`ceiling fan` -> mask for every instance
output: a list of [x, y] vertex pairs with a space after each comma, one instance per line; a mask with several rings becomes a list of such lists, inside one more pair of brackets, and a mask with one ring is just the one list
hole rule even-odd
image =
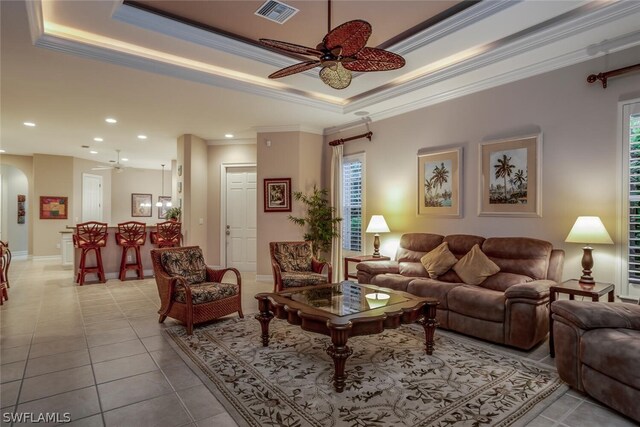
[[277, 71], [267, 77], [273, 79], [280, 78], [305, 71], [320, 66], [321, 68], [319, 74], [322, 81], [334, 89], [344, 89], [350, 85], [352, 77], [351, 71], [361, 72], [386, 71], [400, 68], [405, 65], [404, 57], [385, 50], [365, 47], [368, 39], [372, 32], [371, 24], [363, 20], [354, 20], [346, 22], [331, 30], [331, 0], [328, 0], [328, 32], [316, 49], [282, 41], [267, 39], [258, 39], [264, 45], [285, 52], [315, 57], [316, 59], [295, 64]]
[[120, 163], [120, 149], [116, 149], [117, 155], [117, 160], [115, 161], [111, 160], [112, 165], [99, 165], [92, 168], [92, 170], [107, 170], [112, 169], [117, 173], [122, 173], [125, 167], [125, 166]]

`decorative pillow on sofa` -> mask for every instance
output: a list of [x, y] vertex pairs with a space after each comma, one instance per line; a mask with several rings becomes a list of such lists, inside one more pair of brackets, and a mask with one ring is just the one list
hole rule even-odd
[[463, 281], [465, 284], [478, 285], [483, 282], [486, 278], [499, 272], [500, 268], [483, 253], [477, 243], [472, 249], [453, 266], [453, 269]]
[[454, 254], [449, 250], [447, 242], [443, 242], [434, 249], [423, 256], [420, 260], [422, 264], [427, 271], [431, 279], [436, 279], [440, 276], [448, 271], [451, 267], [455, 265], [458, 261]]

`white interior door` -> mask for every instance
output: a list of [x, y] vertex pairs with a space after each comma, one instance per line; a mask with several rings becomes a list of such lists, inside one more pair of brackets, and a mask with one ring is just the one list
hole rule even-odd
[[82, 221], [103, 221], [103, 177], [100, 175], [96, 175], [83, 173], [82, 180]]
[[256, 272], [257, 243], [257, 220], [256, 216], [257, 210], [257, 186], [256, 167], [239, 167], [227, 169], [226, 180], [226, 266], [232, 267], [244, 272]]

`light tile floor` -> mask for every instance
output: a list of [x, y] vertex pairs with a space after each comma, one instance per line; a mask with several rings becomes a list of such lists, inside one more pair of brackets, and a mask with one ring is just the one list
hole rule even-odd
[[[0, 309], [0, 400], [3, 417], [9, 413], [45, 413], [70, 414], [73, 426], [207, 426], [224, 427], [237, 425], [207, 388], [182, 360], [165, 339], [163, 329], [177, 322], [170, 319], [159, 325], [156, 312], [159, 302], [154, 279], [120, 281], [111, 279], [105, 284], [94, 283], [79, 287], [73, 283], [73, 271], [62, 268], [56, 260], [14, 260], [11, 265], [9, 299]], [[633, 426], [634, 423], [577, 392], [568, 391], [549, 407], [528, 426], [567, 426], [572, 427]], [[255, 281], [255, 274], [243, 273], [243, 305], [245, 316], [256, 312], [254, 296], [258, 292], [271, 290], [271, 284]], [[501, 349], [552, 365], [546, 342], [529, 353], [497, 346]], [[2, 418], [1, 425], [10, 425]]]

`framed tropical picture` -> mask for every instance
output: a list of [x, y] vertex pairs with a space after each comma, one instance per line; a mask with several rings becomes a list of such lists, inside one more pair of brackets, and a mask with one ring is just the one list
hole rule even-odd
[[419, 150], [418, 155], [418, 215], [424, 215], [458, 218], [462, 217], [462, 178], [463, 146], [448, 148], [444, 148], [433, 150]]
[[502, 216], [541, 217], [541, 212], [542, 133], [525, 136], [480, 143], [479, 154], [479, 216]]
[[144, 194], [132, 193], [131, 198], [131, 217], [152, 217], [152, 194]]
[[271, 179], [264, 179], [264, 212], [291, 212], [291, 178], [277, 178]]

